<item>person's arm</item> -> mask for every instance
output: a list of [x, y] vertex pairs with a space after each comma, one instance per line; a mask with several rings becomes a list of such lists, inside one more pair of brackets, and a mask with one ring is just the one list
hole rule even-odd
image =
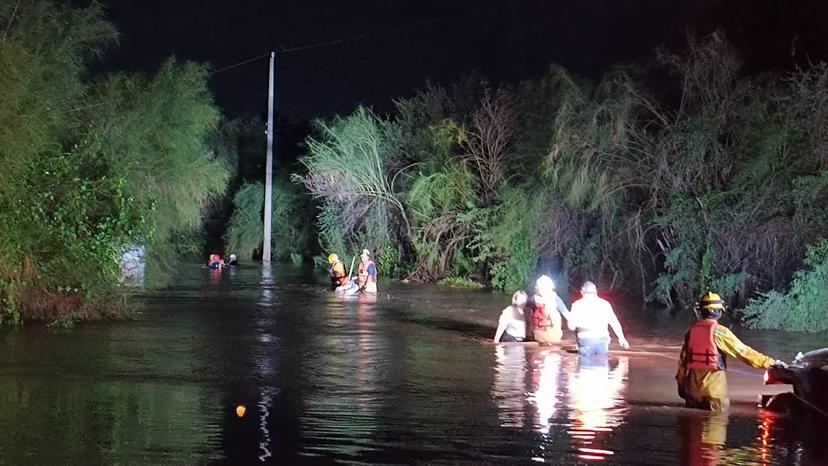
[[567, 321], [568, 322], [570, 318], [571, 313], [570, 312], [563, 301], [560, 297], [561, 296], [556, 296], [556, 306], [558, 311]]
[[680, 398], [685, 398], [684, 387], [684, 380], [686, 376], [685, 362], [687, 357], [686, 353], [687, 349], [687, 335], [685, 335], [684, 342], [681, 348], [679, 356], [679, 362], [676, 373], [675, 378], [677, 382], [678, 392]]
[[498, 343], [508, 324], [508, 320], [506, 314], [510, 309], [508, 308], [504, 309], [500, 317], [497, 329], [493, 341], [496, 343]]
[[616, 336], [620, 345], [625, 349], [629, 349], [630, 346], [625, 337], [623, 331], [622, 327], [611, 305], [607, 303], [608, 320], [609, 324]]
[[757, 351], [741, 342], [729, 328], [717, 324], [714, 330], [714, 341], [720, 351], [727, 355], [738, 359], [752, 367], [760, 369], [767, 369], [775, 363], [775, 359]]
[[569, 330], [574, 331], [576, 330], [578, 321], [578, 317], [580, 314], [579, 304], [580, 303], [576, 302], [572, 304], [572, 309], [569, 313], [569, 315], [567, 318], [567, 325]]

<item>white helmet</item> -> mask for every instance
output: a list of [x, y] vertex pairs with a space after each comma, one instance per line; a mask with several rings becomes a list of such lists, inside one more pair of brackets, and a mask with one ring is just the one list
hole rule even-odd
[[541, 275], [536, 281], [536, 288], [539, 292], [543, 293], [545, 291], [555, 291], [555, 286], [554, 282], [550, 277], [546, 275]]

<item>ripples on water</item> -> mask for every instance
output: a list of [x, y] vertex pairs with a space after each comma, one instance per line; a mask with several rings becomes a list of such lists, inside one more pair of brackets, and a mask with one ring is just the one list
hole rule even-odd
[[[825, 434], [795, 420], [772, 416], [744, 403], [726, 417], [680, 409], [672, 379], [680, 328], [638, 329], [631, 323], [632, 342], [641, 352], [616, 353], [607, 360], [581, 360], [567, 348], [489, 344], [493, 323], [507, 298], [486, 293], [392, 286], [378, 296], [339, 297], [308, 281], [305, 272], [288, 269], [241, 268], [220, 274], [193, 267], [184, 270], [176, 286], [139, 297], [144, 313], [137, 322], [92, 324], [69, 331], [53, 331], [34, 326], [0, 332], [0, 464], [249, 464], [309, 462], [478, 463], [735, 464], [825, 464]], [[243, 417], [236, 414], [237, 405], [247, 406]], [[748, 391], [757, 389], [748, 377]]]

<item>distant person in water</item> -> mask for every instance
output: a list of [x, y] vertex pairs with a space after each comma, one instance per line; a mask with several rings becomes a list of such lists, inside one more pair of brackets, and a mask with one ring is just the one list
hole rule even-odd
[[225, 265], [225, 264], [222, 258], [219, 254], [211, 254], [208, 260], [208, 264], [207, 264], [210, 269], [222, 269]]
[[226, 264], [232, 266], [237, 266], [238, 264], [238, 259], [236, 254], [230, 254], [229, 257], [229, 262]]
[[554, 281], [548, 276], [544, 275], [536, 280], [536, 292], [533, 297], [533, 309], [532, 314], [533, 334], [534, 340], [541, 344], [555, 344], [560, 342], [562, 337], [562, 316], [568, 318], [569, 313], [562, 299], [556, 294]]
[[363, 249], [359, 266], [358, 281], [359, 289], [364, 292], [369, 293], [377, 293], [377, 284], [378, 272], [376, 264], [370, 257], [370, 251], [366, 249]]
[[624, 335], [622, 327], [610, 303], [597, 295], [597, 287], [592, 281], [585, 281], [581, 288], [582, 298], [572, 303], [572, 307], [568, 321], [568, 329], [576, 331], [579, 355], [584, 357], [601, 356], [607, 356], [610, 339], [608, 327], [612, 329], [618, 339], [619, 345], [626, 349], [630, 347]]
[[502, 311], [494, 338], [494, 342], [523, 342], [526, 338], [526, 320], [525, 311], [528, 301], [528, 295], [523, 291], [518, 291], [513, 294], [511, 304]]

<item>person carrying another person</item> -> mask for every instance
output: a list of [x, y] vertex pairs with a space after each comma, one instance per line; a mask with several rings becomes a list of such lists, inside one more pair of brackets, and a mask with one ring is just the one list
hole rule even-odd
[[503, 309], [493, 341], [496, 342], [523, 342], [526, 337], [526, 317], [524, 312], [528, 302], [528, 296], [524, 291], [520, 290], [514, 293], [512, 297], [511, 305]]
[[329, 271], [329, 276], [332, 289], [347, 284], [348, 279], [344, 264], [335, 253], [331, 253], [328, 257], [328, 262], [330, 266]]
[[729, 406], [726, 372], [727, 366], [726, 356], [734, 357], [754, 368], [767, 369], [774, 365], [787, 367], [786, 363], [765, 355], [742, 343], [729, 328], [717, 323], [725, 309], [723, 301], [717, 293], [709, 292], [699, 300], [698, 308], [701, 319], [694, 323], [686, 333], [679, 357], [679, 365], [676, 377], [679, 396], [685, 400], [686, 406], [718, 412], [727, 410]]
[[569, 312], [561, 298], [557, 295], [553, 281], [548, 275], [543, 275], [536, 280], [536, 292], [533, 297], [533, 311], [532, 315], [533, 333], [534, 340], [541, 344], [551, 344], [560, 343], [562, 336], [562, 315], [568, 319]]
[[622, 327], [610, 303], [597, 295], [597, 287], [592, 281], [585, 281], [580, 290], [583, 297], [572, 303], [572, 307], [568, 321], [568, 329], [576, 331], [579, 355], [584, 357], [601, 356], [607, 356], [610, 339], [608, 327], [612, 328], [618, 340], [620, 346], [627, 350], [630, 346], [624, 335]]
[[368, 293], [377, 293], [377, 279], [378, 273], [376, 265], [373, 260], [370, 259], [370, 251], [366, 249], [363, 249], [358, 271], [358, 284], [361, 291]]

